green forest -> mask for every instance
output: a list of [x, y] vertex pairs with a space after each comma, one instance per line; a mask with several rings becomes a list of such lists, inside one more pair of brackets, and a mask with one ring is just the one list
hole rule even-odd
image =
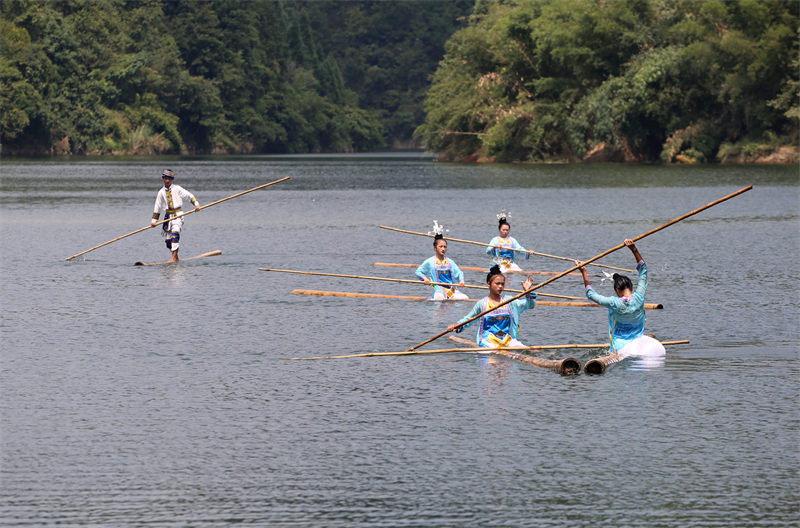
[[449, 160], [564, 162], [584, 160], [684, 163], [748, 160], [788, 146], [796, 150], [800, 117], [800, 2], [785, 0], [347, 0], [286, 1], [282, 0], [4, 0], [0, 5], [0, 139], [3, 155], [121, 155], [358, 152], [423, 146]]
[[605, 161], [683, 162], [746, 161], [784, 145], [798, 146], [800, 57], [798, 53], [798, 18], [800, 2], [779, 0], [595, 0], [517, 0], [505, 2], [478, 0], [468, 27], [460, 29], [447, 41], [445, 58], [438, 67], [425, 104], [427, 118], [416, 134], [432, 150], [444, 153], [448, 159], [482, 158], [500, 161], [577, 161], [599, 151]]
[[414, 129], [424, 121], [423, 101], [433, 73], [443, 54], [445, 40], [465, 21], [473, 6], [473, 0], [346, 1], [218, 0], [3, 0], [0, 4], [0, 123], [3, 154], [40, 155], [115, 155], [344, 152], [366, 151], [411, 145]]

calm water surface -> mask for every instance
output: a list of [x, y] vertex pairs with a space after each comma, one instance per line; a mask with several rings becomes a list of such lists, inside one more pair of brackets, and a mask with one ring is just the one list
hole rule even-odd
[[[403, 526], [797, 526], [800, 521], [798, 438], [800, 197], [797, 167], [480, 166], [437, 163], [414, 157], [284, 158], [58, 162], [3, 161], [0, 200], [2, 370], [0, 374], [0, 526]], [[496, 233], [496, 213], [511, 210], [512, 235], [531, 250], [586, 259], [751, 183], [755, 189], [638, 242], [651, 273], [647, 299], [665, 307], [648, 313], [647, 329], [663, 339], [690, 339], [692, 344], [670, 347], [665, 361], [651, 365], [628, 359], [599, 376], [564, 377], [529, 365], [462, 353], [399, 357], [287, 362], [292, 357], [403, 350], [436, 335], [468, 311], [471, 305], [292, 295], [295, 288], [404, 295], [428, 295], [417, 285], [262, 272], [265, 267], [413, 279], [413, 269], [374, 267], [375, 262], [418, 263], [432, 254], [431, 239], [379, 229], [379, 224], [426, 232], [437, 219], [457, 238], [488, 242]], [[169, 256], [156, 230], [142, 232], [68, 262], [64, 258], [148, 224], [163, 167], [205, 204], [288, 175], [290, 180], [187, 217], [180, 254], [185, 257], [220, 248], [223, 255], [171, 266], [135, 267], [134, 261], [165, 261]], [[602, 309], [540, 306], [522, 316], [521, 339], [528, 344], [602, 343], [608, 321]], [[482, 247], [452, 242], [447, 255], [463, 266], [488, 266]], [[582, 296], [581, 279], [566, 276], [539, 291]], [[562, 272], [569, 263], [534, 256], [525, 267]], [[634, 267], [631, 254], [625, 249], [603, 259], [609, 265]], [[482, 284], [484, 273], [466, 272], [467, 283]], [[590, 350], [572, 354], [583, 362], [603, 352]], [[606, 295], [611, 287], [596, 276], [593, 283]], [[444, 337], [423, 348], [451, 346]]]

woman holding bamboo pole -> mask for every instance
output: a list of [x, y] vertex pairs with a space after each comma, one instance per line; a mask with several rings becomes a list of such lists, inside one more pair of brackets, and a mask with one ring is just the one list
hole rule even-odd
[[586, 290], [586, 295], [589, 300], [608, 308], [609, 334], [611, 348], [612, 352], [624, 357], [631, 356], [665, 356], [665, 348], [660, 342], [653, 338], [644, 334], [645, 316], [644, 299], [648, 283], [647, 276], [647, 267], [633, 240], [627, 238], [624, 243], [632, 252], [637, 262], [638, 279], [635, 291], [629, 277], [617, 273], [613, 274], [615, 296], [605, 296], [598, 294], [592, 287], [585, 269], [580, 261], [574, 261], [580, 268]]
[[[537, 294], [531, 291], [527, 293], [524, 297], [505, 304], [493, 311], [494, 307], [509, 299], [503, 295], [505, 284], [505, 278], [498, 265], [494, 265], [489, 271], [486, 280], [489, 290], [489, 295], [478, 301], [470, 312], [456, 323], [448, 327], [449, 332], [455, 331], [460, 332], [476, 320], [480, 321], [476, 340], [479, 346], [488, 348], [505, 347], [525, 347], [518, 339], [519, 319], [522, 312], [535, 307]], [[528, 276], [522, 285], [525, 290], [529, 289], [533, 284], [533, 279]], [[485, 313], [479, 319], [473, 319], [480, 313]]]
[[431, 300], [437, 301], [450, 300], [461, 300], [468, 299], [467, 295], [458, 290], [456, 286], [464, 286], [464, 277], [463, 273], [454, 261], [445, 257], [447, 249], [447, 242], [441, 233], [437, 233], [434, 238], [433, 244], [435, 255], [425, 260], [416, 270], [416, 276], [427, 284], [436, 283], [447, 283], [452, 285], [449, 289], [437, 284], [432, 285], [434, 290]]
[[524, 252], [526, 260], [530, 257], [530, 253], [526, 251], [524, 247], [520, 245], [518, 241], [510, 236], [510, 225], [507, 220], [511, 215], [503, 210], [497, 217], [499, 222], [498, 227], [499, 235], [494, 237], [490, 242], [490, 246], [486, 250], [487, 255], [492, 256], [495, 262], [500, 266], [503, 273], [510, 271], [522, 271], [521, 267], [516, 263], [516, 255], [517, 251]]

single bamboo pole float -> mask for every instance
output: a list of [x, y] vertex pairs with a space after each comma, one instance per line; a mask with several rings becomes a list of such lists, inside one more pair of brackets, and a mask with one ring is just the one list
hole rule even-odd
[[[376, 267], [413, 268], [417, 268], [419, 264], [391, 263], [376, 262], [372, 265]], [[513, 274], [540, 275], [556, 275], [560, 272], [540, 271], [527, 271], [523, 270], [519, 271], [511, 270], [503, 271], [504, 274], [508, 273]], [[490, 267], [481, 267], [465, 266], [459, 265], [460, 269], [468, 271], [475, 271], [487, 273]], [[581, 273], [571, 273], [570, 276], [576, 276], [580, 277]], [[596, 273], [592, 276], [598, 276]]]
[[[288, 273], [296, 274], [359, 279], [405, 283], [410, 283], [427, 286], [434, 285], [450, 287], [455, 286], [458, 288], [463, 288], [488, 289], [488, 286], [474, 285], [457, 285], [449, 283], [433, 282], [425, 283], [424, 281], [407, 279], [355, 275], [330, 273], [326, 272], [316, 272], [293, 270], [265, 268], [257, 268], [261, 271]], [[541, 293], [538, 295], [549, 297], [577, 300], [581, 300], [585, 298], [580, 297]], [[515, 292], [522, 292], [523, 290], [508, 289], [504, 291]]]
[[[427, 297], [363, 293], [353, 292], [327, 291], [302, 289], [295, 289], [290, 292], [297, 295], [322, 296], [344, 297], [357, 298], [375, 298], [404, 300], [425, 301], [431, 300]], [[537, 306], [587, 307], [594, 307], [598, 308], [602, 306], [592, 302], [578, 302], [554, 301], [538, 300]], [[477, 302], [479, 299], [448, 299], [441, 301], [431, 301], [434, 302], [455, 302], [462, 301]], [[645, 303], [645, 309], [663, 309], [663, 305], [654, 303]]]
[[[588, 263], [603, 257], [626, 246], [622, 243], [593, 257], [589, 260], [583, 261], [581, 265], [576, 265], [545, 281], [534, 286], [522, 293], [508, 299], [500, 303], [493, 308], [480, 313], [461, 324], [464, 324], [476, 320], [490, 312], [515, 300], [520, 298], [528, 293], [548, 284], [569, 273], [579, 269]], [[662, 225], [632, 239], [635, 242], [666, 228], [674, 224], [716, 205], [739, 195], [752, 189], [752, 185], [750, 185], [674, 219]], [[418, 344], [407, 350], [412, 351], [448, 333], [450, 330], [446, 330]]]
[[[374, 298], [389, 299], [406, 300], [421, 301], [430, 300], [426, 297], [420, 296], [391, 295], [381, 294], [374, 294], [350, 292], [328, 291], [300, 289], [293, 289], [290, 294], [300, 295], [319, 296], [348, 297], [353, 298]], [[476, 299], [446, 299], [448, 300], [436, 302], [444, 302], [469, 301], [476, 302]]]
[[160, 265], [183, 262], [196, 259], [209, 257], [213, 256], [217, 256], [222, 254], [221, 249], [212, 251], [190, 257], [184, 259], [180, 259], [174, 262], [167, 261], [159, 262], [146, 262], [138, 261], [133, 264], [136, 266], [153, 266]]
[[511, 359], [534, 365], [538, 367], [552, 370], [557, 372], [562, 375], [576, 375], [580, 373], [581, 367], [580, 361], [574, 358], [568, 358], [556, 360], [541, 358], [504, 349], [498, 349], [495, 353]]
[[[524, 253], [573, 262], [575, 259], [542, 253], [530, 250], [525, 250], [510, 248], [503, 248], [523, 253]], [[426, 236], [433, 238], [435, 235], [419, 232], [407, 230], [380, 225], [379, 227], [385, 229], [410, 234]], [[452, 237], [444, 237], [445, 240], [465, 243], [487, 247], [497, 247], [490, 244], [474, 241], [454, 238]], [[594, 266], [628, 272], [632, 273], [634, 270], [600, 264], [593, 264]]]
[[622, 357], [615, 353], [612, 353], [607, 355], [592, 359], [586, 362], [584, 366], [584, 373], [591, 375], [602, 375], [608, 366], [621, 361]]
[[[586, 362], [584, 366], [584, 373], [592, 375], [603, 375], [607, 367], [626, 358], [615, 353], [612, 353], [607, 355], [592, 359]], [[665, 341], [661, 342], [664, 346], [690, 343], [690, 340], [677, 340], [673, 341]]]
[[[194, 209], [175, 216], [178, 217], [183, 217], [218, 204], [231, 199], [239, 197], [243, 195], [272, 185], [290, 179], [290, 177], [285, 177], [280, 179], [267, 183], [216, 201], [210, 203], [203, 206], [196, 210]], [[64, 260], [68, 261], [99, 248], [146, 230], [170, 221], [176, 217], [162, 220], [150, 225], [141, 228], [108, 241], [66, 258]]]

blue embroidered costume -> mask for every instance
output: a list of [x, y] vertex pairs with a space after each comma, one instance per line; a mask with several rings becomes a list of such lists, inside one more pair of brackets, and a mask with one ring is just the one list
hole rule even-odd
[[[536, 306], [537, 293], [531, 292], [522, 297], [506, 304], [488, 313], [476, 320], [480, 322], [476, 339], [479, 346], [491, 348], [501, 346], [524, 346], [518, 340], [519, 320], [521, 313]], [[499, 303], [493, 303], [487, 296], [476, 303], [470, 312], [456, 323], [459, 324], [472, 318], [483, 312], [491, 309]], [[502, 295], [502, 301], [508, 300], [510, 296]], [[462, 328], [469, 326], [476, 321], [473, 321], [463, 325]]]
[[[511, 269], [518, 271], [522, 269], [516, 264], [516, 250], [520, 250], [525, 251], [525, 248], [518, 243], [513, 237], [508, 237], [504, 238], [496, 235], [490, 242], [490, 246], [501, 246], [499, 247], [487, 247], [486, 251], [487, 255], [494, 257], [497, 262], [507, 271]], [[525, 252], [525, 258], [528, 259], [531, 255]]]
[[432, 282], [438, 282], [452, 284], [452, 287], [448, 288], [433, 284], [434, 292], [430, 300], [463, 299], [467, 299], [466, 295], [456, 289], [456, 284], [460, 283], [463, 279], [463, 273], [453, 260], [446, 258], [439, 260], [435, 255], [425, 260], [416, 270], [416, 276], [423, 280], [426, 276]]
[[645, 315], [644, 300], [647, 287], [647, 266], [643, 260], [637, 264], [638, 278], [636, 289], [631, 297], [620, 298], [615, 296], [604, 296], [599, 294], [590, 286], [586, 286], [586, 295], [589, 300], [608, 308], [609, 334], [612, 351], [618, 352], [627, 345], [644, 334]]

